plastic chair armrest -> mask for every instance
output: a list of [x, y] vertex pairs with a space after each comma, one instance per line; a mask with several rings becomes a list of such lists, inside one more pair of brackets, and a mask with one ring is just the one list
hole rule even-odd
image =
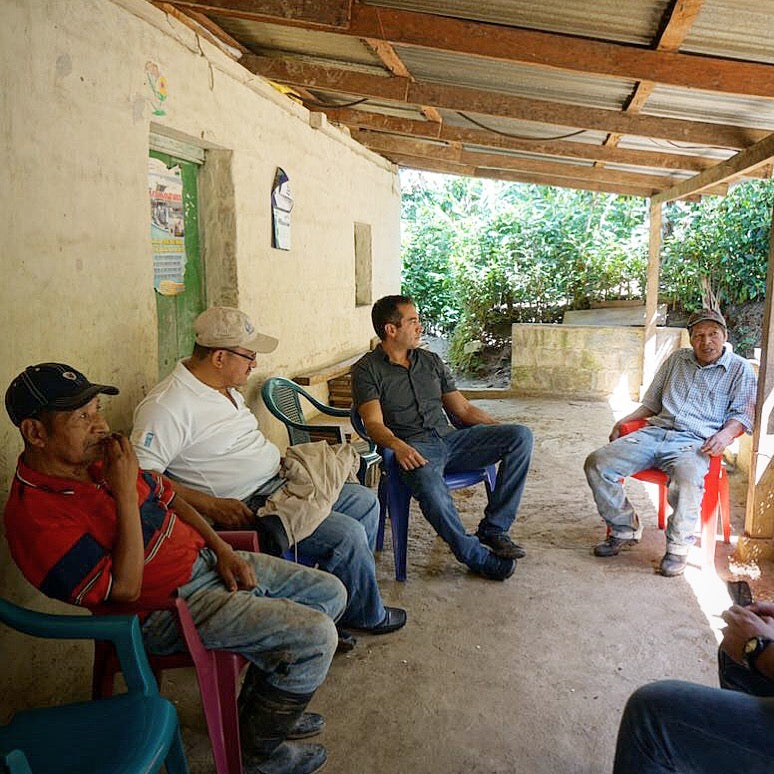
[[636, 431], [648, 425], [648, 422], [644, 419], [635, 419], [621, 424], [619, 430], [620, 428], [620, 435], [626, 435]]
[[250, 551], [257, 553], [260, 551], [258, 536], [254, 530], [218, 530], [217, 534], [235, 550]]
[[96, 617], [46, 614], [21, 608], [5, 600], [0, 600], [0, 620], [15, 629], [34, 636], [58, 639], [91, 639], [111, 641], [114, 645], [130, 691], [139, 691], [146, 695], [156, 693], [157, 689], [145, 655], [138, 617], [134, 616], [112, 615]]

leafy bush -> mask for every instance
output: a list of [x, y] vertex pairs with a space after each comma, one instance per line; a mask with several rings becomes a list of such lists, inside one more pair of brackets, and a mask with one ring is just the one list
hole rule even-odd
[[[480, 354], [464, 347], [475, 340], [486, 346], [498, 343], [497, 332], [513, 322], [559, 322], [567, 309], [587, 309], [593, 302], [644, 298], [648, 256], [647, 200], [589, 192], [403, 171], [401, 175], [403, 190], [403, 291], [414, 297], [430, 333], [453, 333], [450, 360], [455, 367], [474, 371], [481, 363]], [[756, 180], [737, 187], [725, 198], [707, 197], [697, 204], [675, 203], [665, 209], [660, 298], [688, 312], [700, 304], [700, 276], [708, 276], [723, 305], [761, 299], [765, 291], [769, 227], [774, 197], [774, 184]]]

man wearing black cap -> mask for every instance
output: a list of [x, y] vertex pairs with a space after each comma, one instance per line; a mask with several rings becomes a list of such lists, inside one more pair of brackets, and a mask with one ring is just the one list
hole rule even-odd
[[[205, 647], [237, 651], [251, 661], [240, 698], [240, 726], [245, 772], [281, 774], [316, 771], [326, 759], [324, 746], [284, 742], [320, 732], [323, 718], [303, 710], [326, 674], [338, 641], [334, 624], [346, 605], [346, 590], [334, 576], [262, 554], [233, 551], [194, 509], [174, 492], [165, 476], [140, 470], [129, 439], [111, 433], [100, 409], [100, 394], [117, 395], [117, 387], [91, 383], [83, 374], [65, 364], [45, 363], [26, 368], [9, 386], [5, 398], [8, 414], [23, 436], [24, 445], [5, 511], [6, 534], [12, 556], [27, 579], [49, 596], [101, 612], [111, 612], [111, 606], [130, 604], [146, 612], [169, 602], [175, 593], [185, 599]], [[143, 620], [143, 636], [149, 652], [167, 653], [184, 648], [169, 610], [157, 610]]]
[[[245, 386], [256, 364], [256, 354], [273, 352], [279, 340], [258, 332], [247, 315], [233, 307], [214, 306], [199, 315], [193, 323], [196, 341], [191, 357], [178, 363], [171, 374], [155, 386], [136, 409], [131, 439], [142, 467], [170, 475], [174, 486], [191, 505], [220, 528], [257, 527], [264, 551], [270, 540], [277, 545], [277, 554], [289, 546], [278, 518], [269, 534], [267, 524], [278, 517], [255, 517], [268, 498], [287, 483], [280, 475], [280, 450], [264, 436], [238, 388]], [[376, 634], [385, 634], [401, 628], [406, 622], [406, 611], [383, 604], [377, 582], [373, 552], [378, 524], [378, 500], [372, 491], [356, 483], [345, 483], [333, 499], [331, 512], [309, 536], [298, 541], [298, 549], [304, 559], [337, 576], [349, 591], [348, 603], [340, 624]], [[341, 644], [345, 650], [354, 645], [354, 638], [344, 631]]]
[[[691, 347], [674, 352], [660, 367], [637, 410], [615, 423], [609, 437], [612, 443], [590, 454], [585, 463], [585, 472], [600, 514], [610, 528], [608, 538], [593, 549], [597, 557], [611, 557], [639, 541], [642, 529], [638, 518], [623, 489], [622, 480], [638, 471], [654, 467], [665, 471], [669, 477], [668, 499], [673, 508], [666, 531], [666, 552], [660, 563], [660, 574], [669, 577], [683, 574], [701, 506], [705, 476], [708, 470], [710, 456], [718, 456], [738, 434], [752, 431], [756, 393], [756, 377], [748, 362], [725, 348], [727, 333], [725, 320], [719, 311], [705, 308], [690, 317], [688, 323]], [[647, 427], [621, 437], [621, 424], [639, 419], [648, 419]]]

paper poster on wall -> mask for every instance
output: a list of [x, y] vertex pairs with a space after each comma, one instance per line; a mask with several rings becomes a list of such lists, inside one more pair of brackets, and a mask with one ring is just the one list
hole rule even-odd
[[151, 234], [154, 270], [154, 288], [159, 294], [167, 296], [178, 295], [185, 290], [185, 275], [186, 257], [184, 239], [183, 190], [180, 166], [175, 166], [169, 169], [158, 159], [150, 157], [148, 165], [148, 175], [151, 218]]
[[272, 233], [272, 246], [277, 249], [290, 250], [291, 244], [291, 220], [290, 216], [293, 205], [293, 200], [290, 190], [289, 179], [284, 170], [278, 167], [276, 171], [271, 195], [273, 228]]

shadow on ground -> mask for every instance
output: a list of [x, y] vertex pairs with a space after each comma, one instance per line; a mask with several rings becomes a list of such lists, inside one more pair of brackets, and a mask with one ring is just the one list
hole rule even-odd
[[[595, 774], [611, 771], [618, 721], [627, 696], [639, 685], [660, 678], [677, 678], [715, 686], [715, 635], [690, 583], [702, 574], [692, 566], [686, 578], [666, 579], [654, 573], [665, 546], [650, 496], [638, 481], [627, 486], [646, 526], [641, 544], [613, 559], [594, 559], [590, 547], [605, 536], [581, 469], [585, 455], [605, 441], [614, 418], [607, 403], [511, 399], [479, 401], [481, 406], [499, 418], [529, 424], [536, 436], [533, 464], [514, 536], [529, 552], [508, 582], [490, 582], [470, 574], [457, 563], [412, 504], [407, 583], [396, 583], [389, 536], [383, 553], [377, 555], [377, 568], [385, 602], [409, 609], [409, 623], [402, 631], [383, 637], [360, 636], [356, 650], [336, 658], [311, 708], [326, 715], [327, 727], [321, 739], [328, 748], [330, 774]], [[177, 698], [193, 772], [213, 771], [193, 674], [181, 673], [165, 693]], [[486, 504], [483, 486], [457, 493], [457, 501], [468, 529], [474, 529]], [[744, 483], [732, 474], [732, 512], [735, 534], [741, 525]], [[725, 570], [729, 549], [718, 548], [718, 569]]]

